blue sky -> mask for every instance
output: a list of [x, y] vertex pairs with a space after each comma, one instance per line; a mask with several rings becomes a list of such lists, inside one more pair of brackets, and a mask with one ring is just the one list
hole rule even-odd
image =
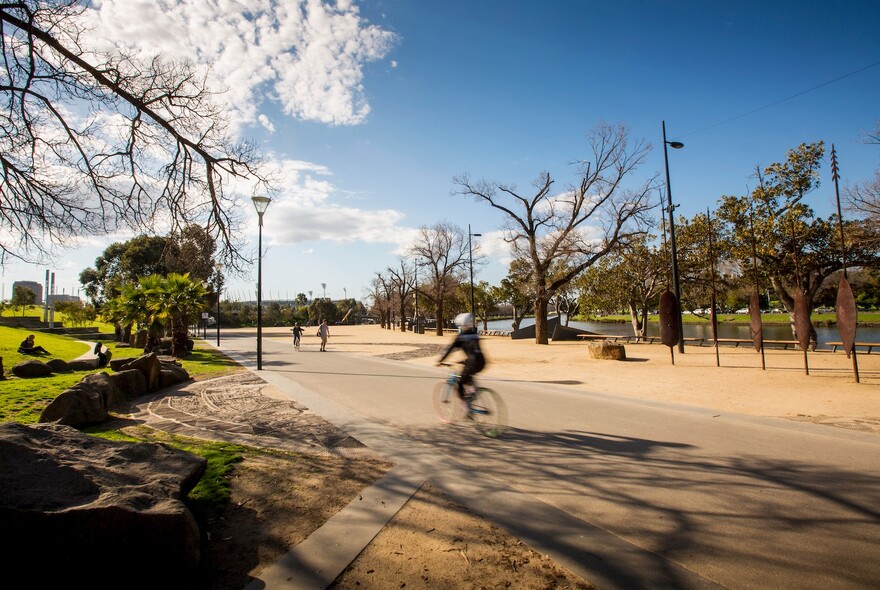
[[[541, 171], [550, 171], [560, 192], [577, 179], [573, 161], [589, 157], [588, 132], [600, 121], [627, 124], [633, 137], [648, 140], [655, 148], [632, 182], [663, 172], [661, 121], [666, 121], [668, 139], [685, 142], [685, 149], [669, 151], [672, 192], [680, 214], [690, 216], [714, 206], [721, 195], [747, 193], [755, 167], [783, 159], [787, 150], [803, 142], [822, 140], [837, 147], [843, 185], [868, 179], [880, 165], [880, 146], [864, 144], [863, 136], [880, 122], [880, 11], [875, 2], [860, 2], [434, 1], [394, 0], [338, 3], [331, 11], [298, 10], [300, 3], [265, 0], [245, 3], [251, 12], [243, 17], [237, 2], [215, 4], [206, 0], [160, 0], [162, 14], [182, 27], [171, 35], [141, 3], [105, 0], [94, 3], [109, 40], [132, 39], [171, 55], [199, 55], [231, 87], [228, 97], [240, 137], [255, 140], [282, 173], [282, 186], [264, 217], [263, 299], [292, 298], [299, 292], [362, 298], [374, 274], [397, 262], [415, 228], [445, 220], [484, 235], [474, 240], [491, 261], [475, 278], [495, 283], [505, 275], [507, 259], [497, 235], [504, 219], [486, 206], [454, 194], [453, 177], [460, 174], [513, 184], [525, 194]], [[91, 264], [108, 242], [102, 238], [65, 252], [54, 265], [9, 265], [3, 269], [4, 294], [9, 298], [13, 280], [43, 280], [47, 267], [56, 273], [57, 290], [75, 291], [80, 270]], [[235, 39], [234, 35], [198, 33], [229, 23], [231, 31], [245, 17], [269, 33], [219, 47], [215, 38]], [[826, 164], [821, 188], [810, 195], [809, 203], [823, 216], [833, 209], [834, 187]], [[249, 276], [231, 277], [226, 297], [253, 299], [256, 270]], [[300, 31], [312, 31], [308, 41], [285, 45], [276, 39], [299, 38]], [[244, 240], [256, 248], [256, 215]], [[272, 72], [266, 75], [253, 64], [264, 63]], [[253, 213], [247, 194], [241, 205]]]

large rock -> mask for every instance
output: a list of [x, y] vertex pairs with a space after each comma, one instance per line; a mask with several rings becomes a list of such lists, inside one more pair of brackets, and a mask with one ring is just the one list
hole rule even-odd
[[143, 395], [148, 392], [147, 382], [146, 378], [142, 372], [136, 369], [129, 369], [109, 374], [110, 378], [125, 398], [131, 400]]
[[98, 358], [88, 358], [86, 359], [75, 359], [68, 362], [68, 366], [71, 371], [79, 371], [94, 370], [98, 368]]
[[72, 426], [82, 426], [100, 424], [108, 418], [108, 410], [123, 400], [122, 394], [109, 375], [104, 372], [87, 375], [78, 383], [64, 391], [45, 407], [39, 419], [41, 423], [52, 422]]
[[70, 371], [69, 363], [61, 359], [52, 359], [46, 362], [46, 363], [54, 373], [64, 373]]
[[626, 360], [625, 348], [624, 345], [601, 340], [600, 342], [591, 342], [589, 345], [590, 356], [595, 359], [614, 360]]
[[190, 379], [190, 376], [186, 370], [179, 365], [166, 363], [162, 363], [162, 368], [160, 372], [160, 387], [164, 388], [172, 386]]
[[52, 374], [52, 368], [45, 363], [39, 360], [31, 359], [19, 363], [13, 366], [11, 370], [14, 375], [21, 378], [31, 378], [47, 376]]
[[150, 353], [131, 360], [127, 363], [121, 365], [118, 370], [136, 369], [142, 372], [146, 378], [148, 390], [151, 391], [158, 389], [160, 383], [161, 363], [155, 353]]
[[31, 577], [39, 587], [103, 587], [172, 588], [191, 587], [200, 558], [199, 531], [194, 518], [182, 501], [203, 475], [206, 467], [205, 459], [156, 444], [114, 442], [83, 434], [67, 426], [0, 423], [0, 516], [4, 540], [3, 562]]

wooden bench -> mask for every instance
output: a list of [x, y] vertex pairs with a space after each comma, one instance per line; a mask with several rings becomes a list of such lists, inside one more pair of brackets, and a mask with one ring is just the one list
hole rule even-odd
[[[862, 342], [854, 342], [855, 347], [867, 348], [867, 354], [870, 354], [873, 348], [880, 347], [880, 343]], [[836, 352], [838, 348], [843, 346], [843, 342], [827, 342], [826, 344], [832, 347], [832, 352]]]
[[[793, 340], [764, 340], [763, 343], [766, 346], [782, 346], [786, 351], [790, 345], [795, 348], [798, 346], [798, 342]], [[720, 338], [718, 340], [718, 344], [733, 344], [737, 348], [740, 344], [755, 345], [752, 339]], [[708, 342], [713, 344], [713, 340], [709, 339]]]
[[577, 334], [577, 337], [583, 340], [593, 340], [602, 341], [609, 340], [613, 342], [623, 339], [628, 340], [627, 336], [612, 335], [594, 334]]
[[[741, 344], [746, 344], [753, 345], [753, 339], [746, 339], [724, 338], [720, 338], [717, 340], [719, 344], [734, 344], [735, 347], [737, 347]], [[714, 340], [709, 341], [714, 343]]]

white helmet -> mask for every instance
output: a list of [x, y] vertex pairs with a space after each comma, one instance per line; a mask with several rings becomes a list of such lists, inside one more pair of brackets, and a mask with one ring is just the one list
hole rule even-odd
[[455, 316], [454, 323], [459, 327], [470, 328], [474, 326], [474, 316], [469, 313], [462, 313]]

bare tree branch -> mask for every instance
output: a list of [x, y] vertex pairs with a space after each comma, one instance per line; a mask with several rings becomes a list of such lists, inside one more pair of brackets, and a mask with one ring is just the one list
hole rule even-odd
[[138, 231], [178, 232], [187, 225], [200, 225], [220, 244], [220, 256], [229, 269], [239, 270], [246, 261], [233, 239], [242, 219], [236, 195], [229, 190], [233, 180], [245, 180], [268, 191], [268, 180], [260, 175], [258, 157], [252, 145], [232, 141], [222, 109], [200, 75], [188, 64], [168, 62], [156, 57], [145, 61], [120, 49], [111, 54], [90, 50], [84, 16], [88, 4], [80, 0], [46, 3], [33, 0], [0, 4], [0, 49], [3, 59], [0, 95], [0, 261], [10, 257], [28, 261], [41, 260], [79, 236], [104, 234], [122, 228]]

